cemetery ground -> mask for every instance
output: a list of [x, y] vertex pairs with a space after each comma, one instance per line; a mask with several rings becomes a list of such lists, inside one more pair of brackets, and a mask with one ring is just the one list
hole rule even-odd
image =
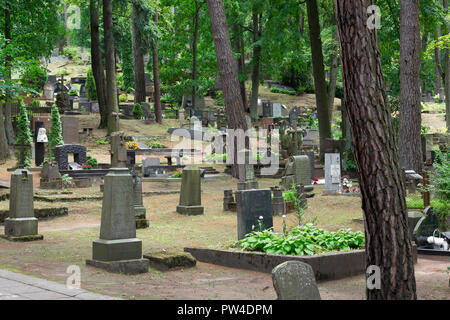
[[[2, 254], [0, 258], [0, 268], [58, 282], [64, 284], [68, 276], [65, 271], [69, 265], [78, 265], [81, 269], [81, 287], [92, 292], [128, 299], [275, 299], [276, 295], [272, 285], [272, 280], [269, 274], [217, 266], [198, 262], [195, 268], [165, 272], [150, 268], [148, 274], [134, 275], [111, 274], [99, 269], [86, 266], [84, 261], [92, 255], [92, 241], [98, 239], [102, 200], [69, 202], [63, 201], [52, 203], [35, 200], [35, 207], [56, 206], [69, 206], [69, 216], [40, 220], [39, 232], [45, 236], [43, 241], [24, 243], [18, 243], [1, 240]], [[202, 181], [202, 203], [205, 208], [205, 214], [200, 216], [185, 216], [174, 212], [180, 195], [174, 194], [144, 196], [144, 205], [147, 209], [147, 217], [150, 221], [150, 228], [137, 230], [137, 237], [143, 240], [143, 253], [165, 250], [170, 251], [182, 251], [186, 247], [218, 248], [235, 250], [236, 230], [236, 213], [222, 211], [223, 190], [235, 185], [234, 180], [230, 178], [220, 178], [215, 181]], [[306, 221], [317, 217], [316, 225], [328, 230], [336, 230], [340, 228], [350, 228], [354, 230], [363, 230], [363, 224], [354, 220], [362, 218], [360, 199], [356, 197], [321, 196], [323, 186], [316, 186], [314, 192], [316, 197], [308, 199], [308, 208], [305, 214]], [[416, 267], [416, 276], [419, 299], [448, 299], [449, 294], [447, 266], [449, 258], [431, 258], [421, 256]], [[322, 299], [365, 299], [365, 279], [362, 275], [343, 279], [318, 283]], [[180, 182], [165, 183], [145, 182], [143, 186], [143, 192], [179, 190]], [[78, 196], [101, 196], [98, 185], [87, 189], [69, 189], [74, 193], [65, 197]], [[260, 188], [272, 186], [277, 183], [278, 179], [259, 179]], [[288, 227], [297, 225], [296, 213], [289, 213], [286, 219]], [[274, 217], [274, 227], [277, 232], [282, 231], [282, 217]], [[0, 209], [7, 205], [7, 201], [1, 201]], [[41, 190], [35, 190], [40, 194], [46, 194]], [[2, 225], [0, 233], [4, 233]]]

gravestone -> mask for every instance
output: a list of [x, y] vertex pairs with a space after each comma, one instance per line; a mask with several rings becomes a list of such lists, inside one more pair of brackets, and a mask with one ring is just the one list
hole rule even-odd
[[298, 117], [299, 117], [301, 111], [299, 107], [293, 107], [289, 112], [289, 121], [290, 125], [294, 127], [297, 126], [298, 121]]
[[332, 195], [341, 193], [341, 170], [340, 153], [325, 153], [325, 188], [322, 193], [326, 195]]
[[62, 91], [58, 93], [56, 97], [56, 104], [60, 113], [61, 114], [62, 114], [66, 111], [69, 111], [70, 109], [70, 105], [69, 96], [66, 91]]
[[266, 118], [271, 118], [273, 116], [272, 113], [272, 109], [270, 101], [262, 101], [263, 117]]
[[309, 264], [298, 261], [287, 261], [275, 267], [272, 271], [273, 286], [277, 294], [278, 300], [321, 300], [320, 294], [316, 283], [314, 271]]
[[237, 217], [238, 240], [242, 240], [245, 236], [253, 231], [258, 231], [260, 219], [264, 230], [268, 229], [273, 227], [271, 191], [271, 189], [253, 189], [251, 190], [244, 190], [236, 191]]
[[306, 134], [303, 138], [303, 146], [304, 146], [310, 147], [308, 146], [317, 147], [319, 146], [319, 135], [318, 130], [308, 129], [306, 129]]
[[273, 195], [272, 203], [273, 211], [273, 215], [276, 216], [281, 216], [285, 214], [286, 214], [286, 209], [285, 202], [283, 196], [283, 192], [280, 188], [276, 187], [272, 189]]
[[9, 217], [4, 221], [5, 229], [4, 227], [5, 234], [3, 238], [13, 241], [27, 241], [42, 240], [43, 236], [38, 234], [38, 220], [34, 215], [33, 192], [33, 176], [31, 172], [26, 169], [18, 169], [11, 174], [9, 212]]
[[311, 175], [310, 177], [312, 181], [314, 179], [315, 171], [315, 167], [314, 160], [315, 162], [314, 156], [314, 152], [310, 151], [311, 152], [308, 152], [303, 151], [298, 154], [300, 155], [304, 155], [308, 156], [308, 157], [310, 161], [310, 168]]
[[239, 180], [237, 188], [240, 190], [258, 189], [258, 183], [255, 177], [254, 169], [254, 165], [250, 163], [251, 158], [252, 156], [250, 150], [245, 149], [238, 152], [238, 160]]
[[120, 132], [113, 132], [111, 135], [111, 167], [116, 168], [123, 168], [127, 166], [127, 149], [123, 131], [118, 131]]
[[140, 229], [142, 228], [146, 228], [149, 226], [149, 222], [146, 218], [146, 210], [143, 205], [142, 186], [142, 180], [138, 173], [133, 170], [131, 174], [133, 178], [133, 204], [136, 222], [136, 228]]
[[286, 191], [292, 188], [292, 184], [299, 185], [304, 185], [304, 192], [309, 192], [313, 190], [314, 186], [312, 185], [310, 160], [308, 156], [304, 155], [300, 155], [298, 156], [291, 156], [287, 162], [284, 174], [282, 178], [281, 185]]
[[78, 144], [79, 142], [79, 119], [76, 117], [71, 117], [63, 116], [65, 117], [61, 117], [63, 139], [64, 143], [69, 144]]
[[48, 81], [44, 86], [43, 90], [43, 94], [45, 98], [45, 99], [49, 100], [53, 100], [54, 98], [55, 85], [52, 83]]
[[89, 101], [80, 101], [79, 104], [79, 110], [80, 112], [84, 112], [91, 113], [91, 102]]
[[40, 166], [43, 162], [45, 157], [45, 143], [49, 141], [48, 140], [44, 126], [44, 122], [36, 122], [35, 125], [34, 139], [35, 145], [35, 162], [36, 166]]
[[188, 166], [183, 169], [182, 175], [182, 179], [179, 205], [177, 207], [176, 211], [181, 214], [190, 215], [199, 215], [204, 213], [204, 208], [201, 204], [201, 183], [200, 170], [195, 166]]
[[86, 98], [87, 96], [87, 92], [85, 83], [84, 83], [80, 85], [80, 90], [79, 94], [80, 98]]
[[141, 106], [143, 113], [144, 119], [151, 119], [153, 115], [150, 110], [151, 106], [149, 103], [143, 102], [142, 101]]
[[273, 117], [275, 118], [279, 118], [283, 116], [282, 113], [282, 105], [279, 103], [273, 103], [273, 107], [272, 109], [273, 113]]
[[142, 241], [136, 237], [136, 229], [135, 214], [133, 205], [134, 201], [133, 192], [133, 179], [127, 168], [112, 168], [104, 179], [104, 193], [103, 200], [100, 233], [100, 239], [93, 241], [93, 251], [92, 260], [87, 260], [85, 264], [104, 269], [110, 272], [129, 274], [148, 273], [149, 261], [142, 258]]
[[233, 195], [233, 191], [231, 190], [224, 190], [224, 194], [223, 209], [225, 211], [229, 211], [231, 208], [231, 204], [235, 203], [235, 201]]
[[428, 206], [424, 211], [423, 213], [423, 217], [419, 220], [414, 228], [413, 232], [416, 243], [418, 242], [418, 238], [421, 237], [426, 237], [433, 236], [434, 231], [439, 228], [439, 220], [437, 215], [435, 212], [433, 207]]
[[146, 177], [150, 176], [165, 175], [165, 170], [162, 168], [155, 168], [160, 166], [160, 158], [153, 157], [155, 158], [149, 157], [151, 158], [143, 158], [142, 162], [143, 174]]
[[61, 189], [62, 187], [62, 181], [61, 176], [59, 172], [59, 168], [57, 163], [53, 163], [45, 162], [43, 165], [41, 172], [40, 179], [40, 188], [43, 189]]
[[54, 153], [55, 159], [58, 164], [59, 170], [69, 170], [69, 166], [68, 155], [73, 153], [74, 162], [80, 165], [86, 164], [87, 157], [86, 152], [86, 147], [82, 145], [70, 144], [66, 144], [55, 147]]
[[136, 151], [134, 150], [129, 150], [128, 148], [127, 152], [127, 156], [126, 165], [127, 168], [131, 168], [131, 169], [135, 167], [136, 161]]
[[89, 102], [91, 103], [91, 108], [90, 112], [93, 113], [98, 113], [100, 112], [99, 105], [98, 101], [94, 100]]

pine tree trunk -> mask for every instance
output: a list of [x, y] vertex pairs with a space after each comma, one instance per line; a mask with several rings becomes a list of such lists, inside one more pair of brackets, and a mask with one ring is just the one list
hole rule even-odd
[[412, 247], [408, 226], [405, 191], [391, 119], [390, 111], [386, 103], [386, 94], [377, 37], [377, 31], [367, 28], [367, 8], [372, 2], [364, 0], [335, 0], [337, 24], [339, 30], [341, 59], [343, 66], [343, 78], [345, 82], [345, 97], [352, 135], [354, 153], [357, 166], [362, 197], [362, 207], [365, 219], [366, 261], [367, 267], [372, 265], [379, 266], [381, 274], [381, 290], [366, 290], [367, 298], [371, 300], [378, 299], [416, 299], [416, 291]]
[[[442, 89], [442, 85], [441, 58], [441, 51], [440, 49], [437, 45], [435, 48], [435, 78], [436, 76], [435, 83], [435, 95], [439, 94], [441, 87]], [[441, 35], [441, 29], [442, 28], [438, 27], [437, 32], [437, 40]]]
[[[15, 145], [15, 136], [14, 131], [12, 126], [11, 107], [11, 102], [10, 97], [7, 96], [5, 100], [6, 100], [4, 115], [5, 119], [4, 120], [4, 128], [9, 145]], [[8, 2], [5, 7], [5, 23], [4, 27], [5, 37], [5, 41], [10, 44], [11, 40], [11, 12], [10, 5]], [[5, 61], [6, 77], [11, 81], [11, 56], [7, 55], [6, 54]], [[3, 117], [0, 119], [3, 120]]]
[[[0, 120], [0, 163], [4, 161], [9, 158], [9, 148], [5, 130], [4, 122]], [[3, 104], [1, 98], [0, 101], [0, 119], [3, 119]]]
[[198, 0], [195, 0], [195, 11], [193, 24], [194, 26], [193, 41], [192, 45], [193, 59], [192, 80], [193, 80], [192, 102], [193, 109], [197, 109], [197, 47], [198, 41], [199, 19], [199, 5]]
[[320, 34], [320, 27], [317, 0], [306, 0], [308, 18], [313, 70], [314, 82], [319, 126], [320, 150], [321, 159], [323, 159], [326, 138], [331, 138], [331, 120], [329, 114], [329, 104], [327, 88], [325, 77], [323, 58], [322, 45]]
[[[241, 94], [236, 61], [233, 55], [227, 23], [222, 0], [207, 0], [211, 23], [212, 33], [214, 40], [216, 54], [224, 99], [228, 125], [228, 129], [238, 129], [247, 130], [244, 112], [244, 108]], [[233, 177], [238, 177], [237, 162], [237, 144], [234, 144], [234, 162], [232, 168], [232, 173]]]
[[108, 116], [106, 99], [105, 92], [105, 79], [104, 68], [102, 58], [101, 46], [100, 42], [99, 19], [99, 4], [98, 0], [90, 0], [90, 12], [91, 34], [91, 50], [92, 72], [95, 80], [98, 103], [99, 103], [100, 119], [99, 129], [107, 128], [107, 120]]
[[112, 5], [111, 0], [103, 0], [103, 18], [104, 32], [105, 54], [106, 84], [106, 96], [108, 115], [108, 136], [113, 132], [119, 131], [118, 104], [117, 97], [116, 74], [116, 66], [114, 42], [112, 14]]
[[259, 89], [260, 65], [261, 53], [262, 49], [261, 46], [256, 44], [260, 39], [261, 35], [260, 16], [256, 10], [254, 5], [252, 16], [253, 26], [253, 51], [252, 74], [252, 87], [250, 105], [250, 113], [252, 120], [257, 120], [258, 116], [257, 110]]
[[235, 17], [236, 23], [233, 24], [233, 30], [234, 46], [237, 53], [239, 53], [239, 57], [237, 59], [238, 70], [238, 74], [243, 77], [239, 79], [240, 83], [240, 89], [244, 107], [244, 111], [247, 111], [248, 107], [247, 96], [245, 84], [245, 52], [243, 36], [242, 32], [242, 28], [237, 21], [238, 17]]
[[421, 173], [423, 166], [421, 134], [420, 72], [420, 62], [421, 46], [419, 16], [419, 0], [402, 0], [400, 12], [400, 112], [399, 145], [400, 164], [403, 168]]
[[132, 0], [132, 38], [133, 56], [134, 78], [134, 103], [141, 103], [146, 101], [146, 93], [145, 74], [144, 55], [142, 51], [142, 44], [141, 35], [136, 25], [138, 19], [139, 9], [138, 5], [135, 0]]
[[[330, 58], [331, 60], [330, 72], [330, 76], [328, 88], [328, 95], [329, 103], [328, 101], [329, 117], [330, 121], [333, 119], [332, 116], [334, 108], [334, 100], [335, 98], [336, 86], [339, 62], [338, 52], [337, 48], [332, 47], [332, 51], [333, 51]], [[333, 38], [337, 40], [337, 35], [333, 30]]]
[[[444, 87], [445, 85], [445, 94], [446, 114], [446, 119], [447, 131], [450, 132], [450, 59], [449, 50], [445, 48], [444, 52], [445, 77]], [[447, 11], [448, 7], [448, 0], [443, 0], [443, 6]], [[448, 29], [446, 27], [445, 34], [449, 33], [448, 32]]]
[[[152, 47], [153, 64], [154, 86], [154, 97], [155, 115], [156, 121], [160, 124], [162, 124], [162, 112], [161, 101], [160, 84], [159, 69], [158, 46], [158, 40], [155, 40]], [[158, 24], [158, 12], [155, 8], [154, 20], [156, 27]]]

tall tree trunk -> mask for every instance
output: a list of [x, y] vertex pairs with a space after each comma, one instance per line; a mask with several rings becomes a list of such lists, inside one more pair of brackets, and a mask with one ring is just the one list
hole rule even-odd
[[[444, 53], [445, 76], [444, 80], [445, 92], [446, 116], [446, 119], [447, 131], [450, 132], [450, 59], [449, 50], [445, 48]], [[443, 7], [448, 10], [448, 0], [443, 0]], [[445, 33], [446, 35], [449, 31], [447, 27], [445, 27]]]
[[104, 68], [102, 58], [101, 45], [100, 41], [99, 20], [99, 4], [98, 0], [90, 0], [90, 12], [91, 34], [91, 49], [92, 71], [96, 85], [97, 97], [99, 105], [100, 116], [100, 120], [99, 129], [107, 128], [108, 116], [106, 99], [105, 92], [105, 79]]
[[253, 26], [253, 46], [252, 79], [252, 85], [250, 105], [250, 113], [252, 120], [257, 120], [258, 116], [257, 108], [258, 102], [259, 87], [260, 67], [261, 49], [262, 51], [261, 45], [256, 43], [261, 39], [261, 16], [256, 9], [256, 5], [254, 5], [253, 10], [252, 16]]
[[132, 38], [133, 56], [134, 78], [134, 103], [141, 103], [146, 101], [146, 93], [145, 74], [144, 55], [142, 49], [142, 36], [137, 26], [139, 15], [140, 9], [138, 4], [133, 0], [132, 3]]
[[420, 72], [420, 62], [421, 46], [419, 16], [419, 0], [402, 0], [400, 12], [400, 109], [399, 146], [400, 164], [403, 168], [414, 170], [420, 174], [422, 171], [423, 165], [421, 135]]
[[315, 93], [319, 125], [320, 147], [320, 151], [321, 159], [323, 159], [325, 144], [325, 139], [331, 138], [331, 122], [329, 110], [329, 104], [326, 80], [325, 81], [325, 76], [323, 60], [322, 43], [320, 35], [320, 27], [317, 0], [306, 0], [307, 10], [312, 59]]
[[[159, 70], [158, 45], [158, 41], [156, 38], [152, 46], [153, 65], [154, 85], [154, 99], [155, 115], [156, 121], [160, 124], [162, 124], [162, 111], [161, 104], [160, 83]], [[156, 7], [154, 15], [154, 21], [156, 26], [158, 26], [158, 11]]]
[[239, 57], [237, 59], [238, 70], [240, 85], [241, 94], [243, 101], [244, 111], [247, 111], [248, 106], [246, 90], [245, 81], [245, 72], [246, 74], [245, 65], [245, 51], [241, 25], [239, 24], [237, 15], [236, 13], [235, 19], [235, 23], [233, 23], [233, 32], [234, 46], [237, 53], [239, 53]]
[[115, 131], [119, 131], [118, 102], [117, 99], [116, 70], [116, 66], [114, 42], [112, 12], [112, 5], [111, 0], [103, 0], [103, 17], [104, 33], [105, 55], [106, 83], [106, 96], [108, 116], [108, 135]]
[[192, 101], [192, 105], [194, 109], [197, 109], [197, 54], [198, 35], [199, 25], [199, 5], [198, 0], [195, 0], [195, 11], [193, 24], [194, 26], [193, 41], [192, 45], [193, 59], [192, 80], [193, 80]]
[[[12, 126], [11, 107], [11, 100], [8, 95], [5, 100], [6, 101], [5, 105], [4, 120], [4, 128], [9, 145], [15, 144], [15, 136], [14, 131]], [[10, 5], [8, 2], [5, 7], [5, 24], [4, 28], [5, 34], [5, 39], [8, 44], [11, 42], [11, 10]], [[6, 54], [5, 61], [6, 76], [11, 82], [11, 56], [7, 55]], [[0, 119], [3, 120], [3, 117]]]
[[[5, 130], [4, 122], [0, 120], [0, 163], [4, 161], [9, 158], [9, 148]], [[2, 120], [3, 118], [3, 104], [1, 98], [0, 100], [0, 119]]]
[[[424, 31], [421, 42], [421, 48], [422, 52], [426, 52], [428, 44], [428, 32], [426, 31]], [[426, 79], [423, 79], [422, 82], [422, 93], [425, 93], [426, 89], [427, 82]], [[425, 65], [424, 60], [421, 64], [421, 68], [423, 69], [424, 65]], [[419, 36], [420, 38], [420, 35]]]
[[[435, 48], [435, 77], [436, 75], [435, 84], [435, 95], [439, 94], [441, 87], [442, 89], [442, 84], [441, 55], [441, 51], [438, 45]], [[437, 27], [437, 40], [441, 35], [441, 27]]]
[[[211, 23], [212, 33], [214, 40], [215, 48], [219, 71], [220, 78], [222, 83], [226, 115], [229, 129], [238, 129], [247, 130], [247, 125], [245, 120], [244, 109], [240, 88], [236, 61], [233, 55], [224, 8], [222, 0], [207, 0]], [[237, 143], [235, 143], [233, 148], [234, 152], [234, 163], [232, 167], [232, 173], [233, 177], [238, 177], [237, 162]]]
[[64, 3], [64, 24], [66, 35], [66, 45], [69, 46], [71, 45], [70, 40], [70, 35], [69, 33], [70, 31], [68, 27], [68, 14], [67, 9], [68, 11], [67, 5], [68, 4]]
[[[334, 108], [334, 103], [336, 88], [337, 77], [339, 64], [339, 60], [338, 51], [336, 47], [333, 47], [330, 59], [331, 61], [330, 72], [330, 76], [328, 88], [328, 95], [329, 103], [328, 101], [329, 117], [330, 121], [333, 119], [332, 116]], [[335, 30], [333, 30], [333, 37], [336, 41], [337, 39], [337, 34]]]
[[402, 173], [398, 160], [398, 153], [392, 127], [390, 111], [386, 103], [386, 94], [376, 30], [367, 29], [367, 7], [374, 2], [365, 0], [335, 0], [337, 24], [339, 31], [343, 77], [345, 81], [346, 103], [350, 123], [362, 197], [362, 207], [365, 219], [366, 259], [367, 266], [376, 266], [380, 268], [380, 289], [366, 289], [367, 298], [371, 300], [378, 299], [416, 299], [416, 290], [411, 240], [408, 228], [407, 211], [405, 196], [405, 188], [402, 178]]

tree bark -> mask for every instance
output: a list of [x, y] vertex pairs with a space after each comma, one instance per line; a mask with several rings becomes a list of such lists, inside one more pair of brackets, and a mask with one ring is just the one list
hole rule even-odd
[[[426, 31], [424, 31], [421, 41], [421, 48], [422, 52], [426, 52], [428, 44], [428, 32]], [[427, 82], [426, 79], [423, 79], [422, 82], [422, 87], [421, 92], [425, 94]], [[423, 68], [425, 64], [425, 62], [421, 62], [421, 68]], [[419, 36], [420, 38], [420, 35]], [[419, 83], [420, 85], [420, 82]]]
[[[442, 81], [441, 62], [441, 51], [438, 45], [435, 48], [435, 74], [436, 78], [435, 83], [435, 95], [439, 94], [440, 90], [442, 87]], [[439, 26], [437, 29], [437, 38], [438, 40], [441, 35], [441, 29]]]
[[[14, 131], [12, 126], [11, 105], [11, 100], [9, 96], [6, 96], [5, 100], [4, 125], [4, 129], [6, 133], [7, 140], [9, 145], [15, 145], [15, 136]], [[5, 8], [5, 23], [4, 27], [5, 36], [5, 40], [8, 45], [11, 41], [11, 10], [10, 5], [7, 1]], [[5, 57], [5, 62], [6, 76], [11, 82], [11, 56], [7, 55]], [[3, 120], [3, 117], [0, 119]]]
[[261, 39], [261, 25], [260, 27], [261, 20], [261, 16], [256, 10], [254, 5], [252, 14], [253, 28], [253, 51], [252, 74], [252, 87], [250, 105], [250, 113], [252, 120], [257, 120], [258, 116], [257, 107], [258, 103], [259, 85], [260, 69], [260, 65], [261, 53], [262, 49], [260, 44], [255, 44]]
[[91, 34], [91, 49], [92, 71], [96, 85], [97, 97], [99, 105], [100, 116], [100, 120], [99, 129], [107, 128], [108, 116], [106, 99], [105, 92], [105, 77], [102, 56], [100, 39], [99, 22], [99, 4], [98, 0], [90, 0], [90, 12]]
[[[214, 40], [215, 48], [222, 88], [228, 125], [228, 129], [241, 129], [247, 132], [247, 125], [245, 119], [243, 102], [241, 94], [236, 61], [233, 55], [227, 23], [222, 0], [207, 0], [211, 23], [212, 33]], [[236, 178], [239, 174], [237, 168], [237, 143], [234, 143], [233, 149], [234, 151], [234, 161], [232, 167], [232, 176]]]
[[[9, 158], [9, 150], [8, 141], [6, 135], [4, 123], [3, 121], [0, 121], [0, 162], [3, 162]], [[0, 119], [3, 119], [3, 104], [1, 98], [0, 101]]]
[[314, 79], [315, 93], [319, 125], [320, 147], [321, 160], [323, 158], [325, 146], [325, 141], [327, 138], [331, 138], [331, 122], [329, 110], [329, 104], [326, 80], [325, 81], [325, 76], [323, 60], [322, 43], [320, 35], [320, 27], [317, 0], [306, 0], [309, 29]]
[[[329, 99], [328, 103], [329, 117], [330, 121], [332, 120], [332, 116], [334, 108], [334, 103], [336, 88], [336, 86], [339, 62], [338, 52], [337, 48], [333, 47], [331, 57], [330, 76], [328, 88], [328, 99]], [[333, 38], [337, 40], [337, 35], [334, 30], [333, 33]]]
[[235, 23], [233, 23], [233, 32], [234, 46], [237, 53], [239, 53], [239, 57], [237, 59], [238, 70], [238, 74], [243, 77], [239, 77], [241, 94], [243, 102], [244, 111], [247, 111], [248, 107], [247, 96], [245, 82], [245, 72], [246, 74], [245, 65], [245, 54], [244, 41], [242, 32], [242, 28], [238, 21], [237, 13], [235, 13]]
[[195, 11], [193, 24], [194, 26], [193, 41], [192, 45], [193, 59], [192, 80], [193, 80], [192, 101], [192, 105], [194, 109], [197, 109], [197, 54], [198, 35], [199, 25], [199, 5], [198, 0], [195, 0]]
[[106, 96], [108, 115], [108, 135], [119, 130], [118, 104], [117, 97], [116, 72], [116, 66], [114, 42], [112, 14], [112, 5], [111, 0], [103, 0], [103, 18], [104, 32], [105, 54], [106, 84]]
[[391, 119], [390, 111], [386, 103], [386, 94], [376, 30], [367, 29], [367, 7], [374, 2], [365, 0], [335, 0], [337, 24], [339, 32], [346, 104], [351, 128], [355, 159], [357, 166], [362, 197], [362, 207], [365, 219], [366, 267], [374, 265], [380, 267], [381, 289], [366, 290], [367, 299], [416, 299], [416, 289], [411, 241], [408, 226], [405, 191]]
[[[447, 131], [450, 132], [450, 59], [449, 50], [445, 48], [444, 53], [445, 76], [444, 80], [445, 92], [446, 116], [446, 119]], [[448, 0], [443, 0], [443, 6], [447, 11], [448, 7]], [[446, 26], [445, 30], [445, 34], [449, 33], [448, 32], [448, 28]]]
[[135, 0], [132, 0], [132, 38], [133, 56], [134, 78], [134, 103], [141, 103], [146, 101], [146, 93], [145, 74], [144, 55], [142, 49], [142, 37], [139, 30], [137, 26], [137, 22], [139, 13], [139, 9], [138, 5]]
[[399, 140], [400, 164], [403, 168], [421, 173], [423, 166], [421, 135], [420, 68], [421, 41], [420, 36], [419, 13], [419, 0], [402, 0], [400, 12], [400, 115]]
[[[152, 48], [153, 64], [154, 86], [154, 100], [155, 116], [157, 123], [162, 124], [162, 114], [161, 101], [160, 84], [159, 69], [158, 46], [158, 41], [159, 40], [155, 39]], [[154, 15], [154, 21], [156, 26], [158, 26], [158, 11], [156, 7]]]

